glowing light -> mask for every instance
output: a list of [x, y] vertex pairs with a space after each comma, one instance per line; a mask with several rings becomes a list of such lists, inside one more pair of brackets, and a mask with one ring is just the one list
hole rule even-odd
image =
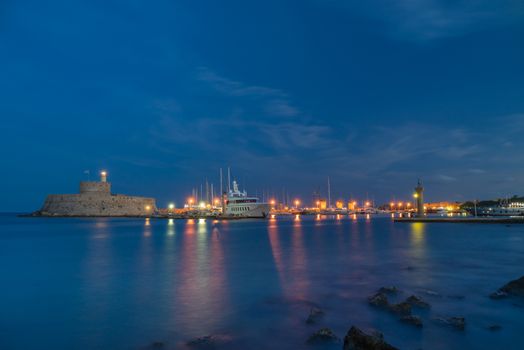
[[270, 199], [270, 204], [273, 206], [275, 206], [276, 202], [273, 198], [271, 201]]
[[106, 176], [107, 174], [107, 172], [105, 171], [101, 171], [101, 173], [100, 173], [102, 176]]
[[147, 210], [148, 212], [151, 208], [151, 206], [147, 205], [145, 207], [146, 212]]
[[418, 198], [419, 197], [418, 193], [414, 193], [413, 196], [414, 198]]
[[199, 207], [203, 209], [206, 207], [206, 203], [202, 201], [202, 202], [199, 203]]
[[220, 203], [220, 199], [216, 198], [214, 200], [214, 204], [217, 205]]
[[190, 206], [194, 203], [194, 200], [191, 196], [189, 199], [188, 197], [188, 202]]
[[398, 202], [398, 206], [401, 207], [403, 206], [403, 202]]
[[168, 206], [169, 209], [172, 210], [176, 207], [175, 206], [174, 203], [170, 203]]
[[366, 201], [365, 204], [366, 207], [370, 206], [370, 202], [368, 201]]
[[406, 207], [408, 207], [412, 206], [411, 205], [410, 201], [409, 203], [408, 201], [406, 205], [408, 206]]
[[299, 200], [295, 200], [295, 202], [294, 202], [296, 207], [298, 208], [298, 207], [300, 203], [300, 201]]
[[295, 217], [295, 221], [300, 221], [300, 216], [298, 213]]
[[394, 201], [393, 203], [392, 201], [390, 204], [391, 207], [394, 207], [395, 205]]

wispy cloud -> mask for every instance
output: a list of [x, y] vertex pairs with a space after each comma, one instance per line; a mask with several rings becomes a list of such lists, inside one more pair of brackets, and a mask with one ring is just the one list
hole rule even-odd
[[298, 115], [302, 112], [292, 104], [286, 93], [278, 89], [259, 85], [251, 85], [238, 81], [226, 78], [220, 75], [206, 67], [200, 67], [198, 70], [197, 79], [208, 84], [223, 95], [235, 98], [253, 98], [258, 100], [263, 112], [267, 115], [278, 117], [293, 117]]
[[424, 41], [460, 35], [478, 28], [522, 19], [524, 14], [524, 3], [520, 1], [506, 0], [493, 1], [483, 0], [468, 1], [464, 0], [455, 1], [437, 0], [371, 0], [364, 2], [354, 2], [343, 0], [335, 0], [321, 3], [341, 6], [349, 10], [378, 20], [386, 24], [388, 34], [398, 38], [416, 41]]
[[209, 83], [218, 91], [227, 95], [242, 97], [244, 96], [265, 97], [269, 96], [272, 97], [285, 97], [281, 90], [261, 86], [253, 85], [247, 85], [238, 81], [228, 79], [219, 75], [206, 67], [200, 67], [198, 70], [197, 76], [199, 80]]

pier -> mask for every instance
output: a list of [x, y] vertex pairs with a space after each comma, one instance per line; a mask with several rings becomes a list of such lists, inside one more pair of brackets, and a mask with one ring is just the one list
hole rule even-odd
[[393, 222], [406, 223], [450, 223], [473, 224], [477, 223], [480, 224], [524, 224], [524, 217], [413, 217], [409, 218], [395, 218]]

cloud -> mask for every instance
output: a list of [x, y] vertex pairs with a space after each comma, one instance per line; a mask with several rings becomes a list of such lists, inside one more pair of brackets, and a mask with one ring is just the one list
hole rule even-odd
[[280, 90], [261, 86], [251, 85], [247, 85], [243, 83], [225, 78], [212, 71], [206, 67], [199, 67], [197, 76], [199, 80], [210, 84], [218, 91], [224, 94], [232, 96], [243, 97], [249, 96], [254, 97], [274, 96], [279, 97], [284, 97], [284, 94]]
[[401, 39], [415, 41], [427, 41], [441, 38], [457, 36], [488, 26], [520, 20], [524, 14], [524, 6], [522, 2], [510, 0], [489, 1], [485, 0], [461, 0], [457, 1], [435, 0], [371, 0], [364, 2], [353, 2], [342, 0], [333, 0], [322, 4], [328, 3], [332, 5], [341, 6], [353, 12], [378, 20], [386, 25], [388, 35]]
[[259, 101], [261, 108], [266, 115], [278, 117], [294, 117], [302, 113], [299, 109], [292, 105], [287, 95], [283, 91], [274, 88], [257, 85], [251, 85], [238, 81], [226, 78], [218, 74], [206, 67], [199, 67], [197, 74], [197, 79], [208, 84], [220, 93], [226, 96], [239, 99], [252, 98]]
[[272, 100], [267, 103], [266, 108], [267, 113], [277, 116], [291, 117], [295, 116], [299, 114], [299, 110], [296, 108], [290, 105], [288, 101], [280, 99], [275, 99], [277, 100]]

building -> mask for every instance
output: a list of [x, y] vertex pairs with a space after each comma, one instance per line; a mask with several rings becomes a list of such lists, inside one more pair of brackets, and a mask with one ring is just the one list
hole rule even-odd
[[100, 181], [85, 181], [80, 183], [80, 192], [77, 194], [58, 194], [48, 195], [42, 208], [33, 214], [36, 216], [70, 216], [93, 217], [128, 216], [147, 216], [155, 213], [157, 209], [155, 199], [151, 198], [114, 194], [111, 193], [111, 185], [107, 180], [107, 173], [102, 170]]

